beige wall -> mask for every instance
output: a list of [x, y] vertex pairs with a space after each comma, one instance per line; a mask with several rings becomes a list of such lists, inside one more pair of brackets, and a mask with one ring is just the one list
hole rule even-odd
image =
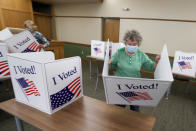
[[[104, 3], [84, 4], [73, 4], [55, 5], [55, 16], [87, 16], [110, 17], [119, 17], [142, 18], [150, 18], [169, 19], [196, 20], [196, 16], [195, 14], [196, 10], [195, 6], [196, 4], [196, 0], [104, 0]], [[139, 30], [142, 34], [144, 38], [143, 44], [140, 48], [146, 52], [153, 53], [159, 53], [164, 43], [167, 43], [169, 48], [169, 55], [173, 56], [175, 50], [180, 50], [196, 52], [196, 41], [195, 37], [196, 33], [196, 22], [185, 22], [167, 21], [139, 20], [125, 19], [121, 19], [120, 26], [120, 33], [119, 40], [122, 40], [123, 35], [127, 29], [131, 29], [133, 28]], [[101, 39], [101, 22], [96, 22], [101, 18], [82, 18], [74, 18], [79, 20], [78, 24], [81, 19], [80, 27], [76, 25], [72, 21], [73, 18], [57, 17], [57, 21], [56, 25], [58, 29], [57, 30], [57, 35], [60, 40], [69, 40], [80, 43], [85, 43], [92, 39]], [[73, 38], [72, 34], [75, 32], [75, 27], [84, 29], [85, 26], [87, 31], [85, 32], [78, 30], [77, 35], [81, 35], [84, 37]], [[130, 8], [130, 11], [126, 12], [121, 9], [125, 7]], [[65, 27], [69, 29], [69, 31], [65, 31]], [[67, 23], [61, 25], [58, 23]], [[93, 32], [93, 34], [89, 33], [87, 32]], [[187, 46], [184, 47], [185, 42]], [[66, 26], [68, 23], [69, 27]], [[88, 25], [90, 25], [90, 30]], [[64, 30], [60, 29], [63, 28]]]
[[170, 56], [174, 56], [175, 50], [179, 50], [191, 52], [196, 52], [196, 23], [178, 22], [168, 21], [164, 21], [136, 20], [125, 20], [125, 19], [120, 21], [120, 39], [118, 40], [122, 41], [123, 39], [124, 33], [129, 29], [136, 29], [141, 33], [143, 37], [143, 41], [141, 46], [140, 49], [141, 49], [145, 52], [152, 53], [160, 53], [161, 49], [164, 44], [167, 44], [168, 50]]
[[57, 17], [56, 20], [56, 25], [57, 39], [59, 40], [73, 42], [79, 43], [90, 44], [90, 40], [101, 40], [101, 29], [102, 31], [101, 24], [101, 19], [93, 18], [73, 18]]
[[[55, 8], [55, 14], [58, 15], [68, 16], [72, 15], [77, 16], [91, 16], [110, 17], [135, 17], [156, 18], [160, 18], [181, 19], [185, 19], [196, 20], [196, 16], [194, 12], [196, 12], [196, 7], [195, 9], [196, 1], [196, 0], [104, 0], [104, 2], [103, 3], [79, 4], [72, 4], [56, 5]], [[126, 12], [122, 11], [122, 7], [123, 8], [126, 7], [130, 8], [130, 11]]]

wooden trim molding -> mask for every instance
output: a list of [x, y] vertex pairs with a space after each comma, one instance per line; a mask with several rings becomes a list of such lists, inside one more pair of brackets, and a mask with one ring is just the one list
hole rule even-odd
[[50, 14], [43, 13], [37, 12], [33, 12], [34, 15], [46, 16], [51, 17], [53, 16]]
[[[141, 20], [149, 20], [153, 21], [151, 20], [156, 21], [166, 21], [181, 22], [189, 22], [196, 23], [196, 20], [190, 20], [176, 19], [170, 19], [156, 18], [147, 18], [133, 17], [117, 17], [120, 19], [126, 19]], [[63, 17], [78, 18], [105, 18], [105, 17], [93, 16], [54, 16], [57, 17]], [[107, 17], [108, 18], [114, 18], [112, 17]]]
[[169, 19], [155, 18], [146, 18], [132, 17], [120, 17], [120, 19], [129, 19], [142, 20], [149, 20], [162, 21], [169, 21], [182, 22], [196, 22], [196, 20], [189, 20], [175, 19]]
[[0, 7], [1, 9], [6, 10], [14, 11], [19, 12], [30, 13], [34, 13], [32, 11], [28, 11], [15, 9], [8, 8]]
[[102, 17], [89, 16], [56, 16], [55, 14], [55, 17], [64, 17], [77, 18], [104, 18]]

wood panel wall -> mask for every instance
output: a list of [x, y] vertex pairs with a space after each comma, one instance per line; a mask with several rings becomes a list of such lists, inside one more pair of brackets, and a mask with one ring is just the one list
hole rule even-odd
[[32, 4], [31, 0], [0, 0], [0, 30], [6, 27], [11, 27], [24, 28], [24, 21], [28, 19], [33, 20], [33, 17]]
[[38, 30], [47, 38], [50, 38], [51, 40], [52, 36], [52, 21], [51, 23], [52, 19], [52, 16], [43, 14], [39, 13], [41, 14], [35, 13], [34, 14], [34, 20], [37, 26], [38, 26]]

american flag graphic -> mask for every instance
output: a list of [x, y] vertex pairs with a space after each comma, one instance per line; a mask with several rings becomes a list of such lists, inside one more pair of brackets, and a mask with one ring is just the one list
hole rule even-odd
[[152, 100], [152, 97], [146, 92], [142, 92], [144, 93], [140, 92], [129, 91], [127, 92], [116, 92], [116, 93], [126, 100], [126, 101], [131, 103], [131, 101], [146, 100]]
[[41, 48], [38, 48], [39, 44], [38, 45], [35, 41], [29, 45], [22, 53], [29, 52], [40, 52], [41, 50]]
[[190, 63], [190, 62], [181, 61], [179, 62], [178, 63], [178, 64], [181, 70], [184, 69], [192, 69], [192, 67]]
[[56, 93], [50, 96], [52, 110], [53, 110], [67, 103], [73, 99], [74, 98], [75, 98], [79, 96], [81, 92], [80, 77], [79, 77], [75, 79], [70, 83], [70, 84], [63, 89]]
[[10, 74], [9, 69], [8, 62], [6, 59], [5, 61], [1, 61], [0, 64], [0, 76], [9, 76]]
[[101, 49], [96, 47], [95, 49], [94, 47], [94, 51], [96, 52], [96, 54], [102, 53]]
[[27, 96], [32, 95], [36, 96], [40, 96], [40, 94], [34, 83], [34, 82], [24, 78], [25, 77], [20, 77], [22, 78], [16, 79], [16, 80], [20, 86], [22, 90], [26, 97]]

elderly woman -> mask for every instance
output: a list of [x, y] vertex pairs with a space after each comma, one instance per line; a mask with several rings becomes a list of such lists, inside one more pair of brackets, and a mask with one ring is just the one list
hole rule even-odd
[[[142, 37], [139, 32], [135, 30], [127, 31], [124, 37], [124, 40], [126, 47], [118, 49], [116, 53], [114, 54], [109, 62], [110, 66], [110, 69], [116, 69], [115, 75], [117, 76], [126, 77], [131, 77], [140, 78], [140, 71], [142, 67], [147, 70], [152, 71], [155, 69], [158, 62], [160, 58], [160, 55], [157, 55], [154, 62], [143, 52], [139, 49], [137, 48], [141, 45], [142, 39]], [[130, 109], [139, 112], [139, 106], [130, 105]], [[119, 105], [117, 106], [125, 107], [125, 105]]]
[[24, 23], [25, 28], [29, 31], [31, 32], [34, 37], [38, 42], [40, 44], [39, 47], [39, 48], [43, 48], [43, 49], [49, 46], [50, 44], [48, 40], [43, 36], [43, 34], [37, 31], [37, 27], [34, 23], [34, 22], [30, 20], [26, 20]]

